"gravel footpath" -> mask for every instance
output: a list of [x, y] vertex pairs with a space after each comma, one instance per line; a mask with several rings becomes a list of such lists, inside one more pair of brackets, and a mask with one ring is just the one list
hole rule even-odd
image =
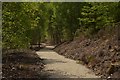
[[44, 49], [40, 49], [42, 50], [36, 52], [43, 60], [44, 64], [45, 62], [45, 67], [43, 71], [45, 75], [46, 74], [49, 78], [100, 78], [97, 76], [90, 70], [84, 66], [80, 64], [77, 64], [76, 61], [66, 58], [65, 57], [58, 54], [52, 50], [49, 49], [53, 47], [52, 46], [48, 46]]

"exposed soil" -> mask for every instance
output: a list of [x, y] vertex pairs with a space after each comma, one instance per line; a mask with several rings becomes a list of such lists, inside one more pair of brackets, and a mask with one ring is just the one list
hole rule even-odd
[[[66, 58], [65, 57], [60, 55], [54, 51], [53, 50], [49, 50], [53, 48], [52, 46], [48, 46], [44, 49], [40, 49], [42, 50], [36, 52], [43, 60], [43, 61], [45, 64], [45, 69], [44, 67], [43, 72], [47, 77], [48, 78], [55, 78], [55, 80], [56, 80], [57, 77], [59, 80], [62, 80], [60, 79], [65, 78], [65, 80], [67, 79], [69, 80], [70, 78], [74, 79], [75, 77], [75, 79], [80, 78], [99, 78], [99, 76], [97, 76], [93, 73], [95, 72], [93, 72], [84, 66], [80, 64], [77, 64], [75, 60], [73, 60]], [[46, 78], [45, 76], [44, 78]]]
[[104, 78], [120, 78], [120, 50], [118, 36], [115, 31], [111, 31], [111, 34], [108, 34], [104, 32], [106, 31], [100, 32], [97, 34], [103, 34], [99, 36], [101, 37], [90, 39], [92, 38], [87, 38], [83, 37], [76, 39], [71, 42], [65, 42], [55, 48], [54, 50], [60, 54], [66, 56], [64, 57], [70, 58], [76, 60], [77, 63], [83, 64], [87, 66], [89, 68], [93, 70], [96, 74], [97, 75], [99, 75]]
[[36, 55], [35, 51], [28, 50], [22, 49], [15, 49], [13, 50], [7, 50], [2, 53], [2, 77], [5, 79], [10, 80], [12, 78], [26, 78], [24, 79], [31, 78], [40, 78], [41, 76], [41, 72], [44, 67], [44, 63], [43, 65], [41, 58], [39, 58], [37, 54]]

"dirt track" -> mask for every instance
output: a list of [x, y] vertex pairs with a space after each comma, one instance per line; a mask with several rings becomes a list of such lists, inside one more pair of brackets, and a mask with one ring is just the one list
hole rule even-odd
[[47, 46], [45, 49], [41, 49], [41, 50], [36, 52], [43, 60], [44, 58], [44, 63], [46, 64], [44, 70], [44, 74], [45, 74], [50, 78], [98, 78], [98, 76], [95, 76], [95, 74], [87, 68], [84, 66], [80, 64], [77, 64], [76, 61], [66, 58], [65, 57], [58, 54], [52, 50], [50, 50], [51, 46]]

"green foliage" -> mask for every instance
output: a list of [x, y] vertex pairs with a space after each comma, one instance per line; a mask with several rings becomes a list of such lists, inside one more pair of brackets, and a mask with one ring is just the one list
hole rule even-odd
[[82, 10], [81, 14], [83, 15], [82, 18], [79, 18], [80, 24], [81, 26], [82, 24], [82, 27], [86, 28], [84, 30], [86, 31], [84, 33], [89, 36], [92, 35], [96, 34], [100, 29], [104, 27], [104, 25], [108, 25], [109, 23], [113, 22], [113, 18], [110, 16], [109, 15], [109, 5], [108, 7], [109, 3], [89, 3], [83, 7]]
[[[40, 20], [39, 21], [39, 16], [40, 16], [38, 12], [39, 12], [38, 10], [39, 8], [38, 3], [19, 3], [14, 2], [10, 3], [3, 3], [3, 21], [2, 19], [3, 27], [3, 47], [5, 48], [9, 47], [7, 48], [25, 48], [29, 47], [30, 43], [33, 42], [33, 39], [36, 39], [35, 42], [38, 42], [39, 38], [39, 33], [41, 29], [40, 28], [39, 29], [40, 25], [44, 25], [42, 24], [38, 24]], [[43, 21], [42, 19], [41, 21]]]
[[120, 20], [119, 14], [120, 12], [120, 3], [115, 2], [113, 3], [74, 3], [76, 2], [68, 3], [42, 3], [38, 2], [30, 3], [23, 2], [21, 3], [13, 2], [7, 3], [3, 3], [2, 7], [3, 7], [2, 15], [3, 33], [3, 47], [6, 48], [26, 48], [30, 46], [30, 44], [37, 44], [41, 42], [46, 42], [46, 40], [52, 43], [57, 44], [58, 44], [64, 41], [69, 41], [73, 40], [76, 36], [79, 37], [79, 34], [83, 33], [86, 35], [90, 36], [96, 34], [100, 29], [104, 28], [104, 26], [108, 25], [114, 22], [119, 22]]
[[[26, 35], [25, 37], [25, 32], [27, 29], [28, 22], [25, 20], [27, 17], [28, 16], [24, 14], [22, 8], [23, 5], [21, 3], [17, 4], [19, 3], [10, 3], [12, 4], [7, 3], [3, 3], [3, 30], [2, 28], [3, 32], [3, 45], [4, 43], [3, 47], [11, 47], [9, 48], [24, 47], [26, 45], [28, 45], [27, 42], [24, 41], [29, 41], [28, 37]], [[26, 27], [25, 25], [26, 22]], [[25, 38], [22, 38], [23, 37]]]

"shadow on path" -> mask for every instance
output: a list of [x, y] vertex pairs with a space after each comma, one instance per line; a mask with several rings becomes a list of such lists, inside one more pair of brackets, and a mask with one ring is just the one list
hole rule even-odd
[[45, 67], [43, 72], [45, 73], [42, 73], [49, 76], [49, 78], [100, 78], [97, 76], [95, 76], [95, 74], [87, 68], [84, 66], [80, 64], [77, 64], [76, 61], [66, 58], [65, 57], [58, 54], [54, 51], [51, 49], [55, 47], [51, 46], [47, 46], [46, 48], [42, 49], [41, 50], [36, 52], [43, 60], [44, 64], [45, 62]]

